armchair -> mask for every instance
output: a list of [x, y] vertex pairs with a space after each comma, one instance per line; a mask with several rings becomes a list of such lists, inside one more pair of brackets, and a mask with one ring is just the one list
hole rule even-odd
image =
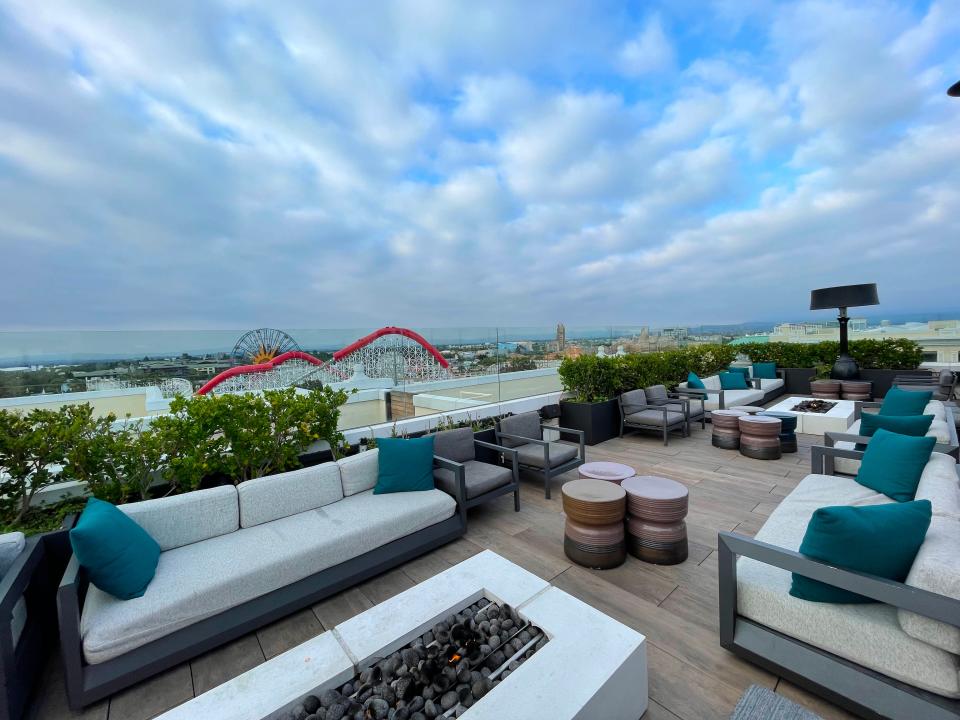
[[687, 419], [687, 434], [689, 434], [690, 421], [699, 419], [703, 430], [705, 429], [706, 415], [704, 396], [697, 397], [677, 392], [669, 392], [665, 385], [654, 385], [643, 389], [649, 406], [666, 406], [671, 412], [683, 412]]
[[[439, 487], [455, 497], [465, 513], [466, 509], [486, 502], [507, 493], [513, 492], [515, 511], [520, 510], [518, 452], [514, 449], [477, 440], [470, 427], [437, 432], [434, 441], [434, 478]], [[476, 447], [481, 447], [499, 452], [510, 461], [510, 466], [506, 467], [476, 460]]]
[[[496, 427], [496, 437], [499, 443], [509, 449], [515, 451], [519, 467], [541, 475], [544, 481], [545, 497], [550, 499], [550, 482], [552, 478], [582, 465], [585, 461], [585, 435], [584, 431], [541, 424], [538, 412], [528, 412], [500, 419]], [[579, 447], [561, 442], [543, 440], [543, 429], [558, 430], [566, 434], [576, 434], [579, 439]]]

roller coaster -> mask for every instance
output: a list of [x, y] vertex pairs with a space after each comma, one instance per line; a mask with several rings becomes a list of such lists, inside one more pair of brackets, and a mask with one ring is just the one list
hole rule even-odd
[[[254, 363], [234, 366], [218, 374], [199, 389], [196, 394], [252, 392], [289, 387], [317, 380], [326, 384], [346, 382], [360, 370], [368, 378], [390, 378], [395, 384], [446, 379], [449, 375], [449, 363], [434, 346], [418, 333], [409, 329], [390, 326], [379, 329], [335, 352], [329, 361], [322, 360], [300, 349], [292, 339], [281, 331], [262, 329], [245, 334], [235, 349], [235, 356], [253, 359]], [[252, 337], [258, 340], [252, 344], [244, 340]], [[261, 342], [262, 338], [269, 338], [269, 342]], [[242, 345], [250, 347], [241, 352]]]

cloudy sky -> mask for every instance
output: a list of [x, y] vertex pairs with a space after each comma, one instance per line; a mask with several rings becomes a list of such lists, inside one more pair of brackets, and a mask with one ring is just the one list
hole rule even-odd
[[190, 328], [412, 326], [729, 322], [804, 317], [809, 288], [876, 280], [887, 312], [960, 309], [960, 102], [944, 93], [960, 76], [960, 0], [911, 3], [770, 2], [677, 0], [662, 3], [546, 2], [204, 2], [121, 3], [66, 0], [0, 0], [0, 328]]

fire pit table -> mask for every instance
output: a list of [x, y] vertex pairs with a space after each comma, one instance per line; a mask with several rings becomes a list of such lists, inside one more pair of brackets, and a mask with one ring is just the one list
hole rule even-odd
[[855, 420], [856, 410], [856, 402], [847, 400], [827, 400], [833, 405], [825, 412], [812, 412], [793, 409], [805, 402], [809, 402], [812, 398], [800, 397], [789, 397], [766, 410], [773, 412], [786, 412], [797, 416], [797, 423], [796, 432], [815, 435], [822, 435], [826, 432], [846, 432]]
[[[600, 717], [615, 720], [637, 720], [648, 706], [646, 645], [644, 636], [492, 552], [486, 550], [160, 716], [160, 720], [186, 720], [226, 718], [233, 720], [282, 720], [303, 715], [307, 708], [342, 706], [346, 702], [361, 706], [372, 717], [381, 717], [384, 700], [396, 707], [399, 696], [410, 694], [403, 681], [409, 674], [437, 670], [435, 655], [429, 665], [422, 657], [448, 634], [455, 641], [463, 627], [463, 618], [483, 616], [478, 625], [497, 626], [498, 636], [512, 638], [491, 649], [504, 656], [521, 654], [523, 661], [504, 662], [497, 673], [481, 655], [480, 672], [459, 656], [441, 667], [438, 677], [453, 675], [443, 682], [444, 691], [414, 694], [410, 702], [425, 706], [427, 699], [438, 711], [437, 717], [464, 717], [470, 720], [541, 717], [562, 720]], [[361, 703], [351, 699], [364, 685], [378, 688]]]

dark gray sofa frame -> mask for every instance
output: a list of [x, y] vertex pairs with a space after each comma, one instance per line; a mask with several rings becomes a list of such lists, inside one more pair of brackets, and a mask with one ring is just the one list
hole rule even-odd
[[71, 557], [56, 595], [62, 657], [64, 665], [68, 700], [71, 708], [77, 710], [167, 669], [204, 653], [386, 571], [462, 536], [466, 530], [466, 493], [464, 485], [458, 485], [456, 497], [458, 508], [454, 516], [313, 575], [188, 626], [106, 662], [90, 665], [84, 661], [80, 631], [80, 620], [88, 583], [85, 571], [80, 567], [75, 556]]
[[[904, 720], [956, 720], [960, 715], [960, 702], [900, 682], [738, 615], [736, 557], [741, 556], [806, 576], [960, 628], [960, 601], [889, 580], [828, 565], [792, 551], [729, 532], [719, 532], [718, 537], [720, 643], [727, 650], [827, 699], [837, 705], [866, 718]], [[814, 446], [812, 450], [812, 473], [828, 474], [834, 457], [862, 458], [864, 452]]]
[[[550, 499], [551, 495], [550, 482], [552, 478], [563, 474], [585, 463], [585, 432], [581, 430], [544, 424], [540, 423], [541, 439], [530, 438], [522, 436], [505, 433], [500, 430], [499, 423], [496, 425], [496, 435], [498, 441], [502, 438], [533, 444], [541, 445], [544, 450], [544, 461], [545, 465], [543, 468], [518, 462], [519, 468], [527, 470], [541, 475], [544, 481], [545, 498]], [[569, 461], [555, 467], [550, 467], [549, 455], [550, 443], [542, 439], [542, 434], [544, 430], [558, 431], [562, 434], [576, 434], [579, 439], [578, 455]]]
[[[957, 434], [952, 407], [946, 404], [945, 409], [946, 423], [950, 437], [950, 443], [937, 443], [934, 447], [934, 451], [949, 455], [960, 461], [960, 442]], [[871, 437], [848, 433], [828, 431], [824, 433], [824, 444], [828, 447], [834, 447], [837, 441], [853, 442], [859, 444], [869, 444]], [[881, 408], [882, 402], [857, 402], [855, 406], [854, 420], [860, 419], [862, 415], [862, 408]], [[832, 460], [827, 460], [832, 469]]]
[[[458, 497], [458, 505], [466, 509], [480, 505], [502, 495], [513, 492], [514, 496], [514, 508], [517, 513], [520, 509], [519, 463], [517, 450], [479, 440], [474, 438], [474, 445], [498, 452], [511, 459], [512, 469], [512, 482], [494, 489], [468, 500], [465, 489], [462, 501]], [[465, 465], [434, 454], [434, 466], [453, 471], [458, 487], [466, 488]]]

